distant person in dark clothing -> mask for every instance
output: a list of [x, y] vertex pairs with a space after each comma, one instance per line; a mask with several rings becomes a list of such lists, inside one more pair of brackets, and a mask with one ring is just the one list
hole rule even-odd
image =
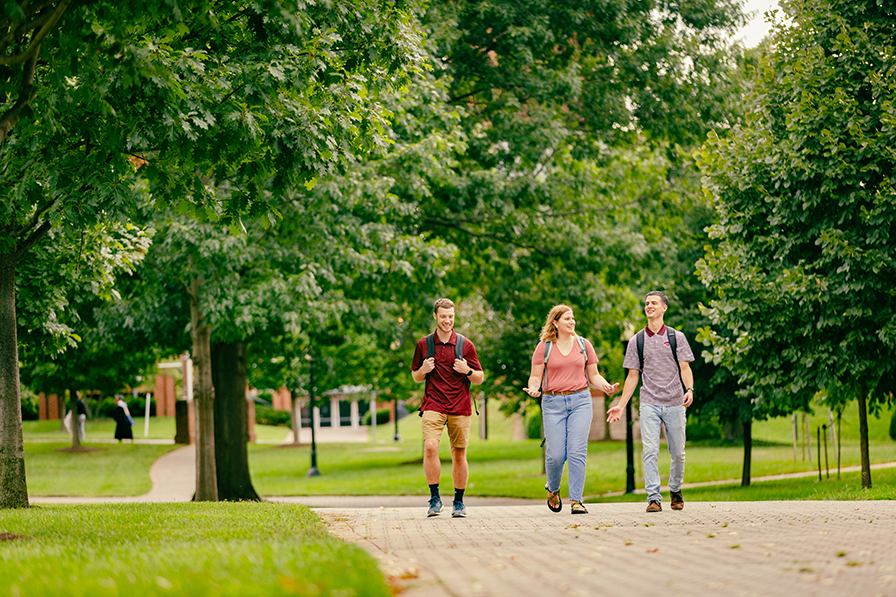
[[116, 406], [113, 417], [116, 422], [115, 437], [120, 442], [124, 439], [128, 439], [133, 440], [132, 426], [133, 422], [126, 403], [119, 396], [116, 400]]

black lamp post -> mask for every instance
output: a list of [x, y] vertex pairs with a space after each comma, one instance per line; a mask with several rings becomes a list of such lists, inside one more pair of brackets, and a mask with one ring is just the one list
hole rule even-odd
[[626, 454], [627, 458], [626, 475], [626, 488], [625, 493], [634, 493], [635, 489], [634, 449], [633, 430], [633, 421], [631, 399], [625, 406], [626, 414]]
[[319, 476], [320, 472], [317, 466], [316, 435], [315, 434], [315, 413], [316, 403], [314, 393], [313, 358], [310, 354], [306, 354], [306, 358], [309, 362], [309, 374], [310, 382], [309, 387], [310, 409], [311, 441], [311, 466], [305, 476]]
[[[626, 474], [626, 488], [625, 493], [634, 493], [635, 489], [634, 449], [633, 428], [632, 403], [631, 398], [626, 404], [625, 408], [626, 434], [626, 455], [627, 459]], [[628, 348], [628, 341], [623, 341], [623, 356]]]

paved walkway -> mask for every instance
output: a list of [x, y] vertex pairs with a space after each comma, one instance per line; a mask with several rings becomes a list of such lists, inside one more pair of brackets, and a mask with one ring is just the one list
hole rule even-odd
[[837, 596], [896, 596], [896, 506], [891, 502], [813, 502], [745, 502], [687, 503], [684, 511], [647, 514], [642, 504], [593, 504], [588, 515], [571, 516], [566, 503], [563, 512], [553, 515], [545, 506], [469, 507], [469, 518], [425, 518], [425, 509], [324, 509], [318, 511], [335, 536], [355, 542], [380, 559], [383, 568], [403, 597], [491, 596], [540, 597], [555, 595], [676, 595]]

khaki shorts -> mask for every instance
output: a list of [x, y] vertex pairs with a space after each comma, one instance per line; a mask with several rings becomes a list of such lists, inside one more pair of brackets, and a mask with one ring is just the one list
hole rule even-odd
[[422, 418], [422, 427], [424, 440], [431, 439], [441, 440], [443, 428], [447, 427], [451, 448], [466, 448], [469, 444], [469, 436], [471, 424], [471, 415], [452, 415], [431, 411], [423, 411]]

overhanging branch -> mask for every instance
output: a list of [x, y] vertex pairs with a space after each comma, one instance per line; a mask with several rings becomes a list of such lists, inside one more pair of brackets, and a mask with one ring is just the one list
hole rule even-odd
[[15, 258], [18, 259], [49, 231], [51, 227], [51, 222], [48, 220], [42, 223], [25, 241], [17, 245], [15, 252]]
[[5, 56], [0, 56], [0, 65], [10, 66], [14, 65], [23, 64], [31, 60], [38, 50], [40, 45], [52, 29], [59, 21], [71, 2], [71, 0], [62, 0], [56, 7], [50, 16], [43, 25], [35, 34], [25, 51], [18, 55], [9, 57]]
[[35, 51], [25, 65], [23, 71], [20, 92], [15, 104], [0, 117], [0, 144], [4, 143], [9, 134], [12, 129], [20, 119], [24, 108], [30, 103], [34, 93], [34, 76], [37, 58], [37, 51]]

